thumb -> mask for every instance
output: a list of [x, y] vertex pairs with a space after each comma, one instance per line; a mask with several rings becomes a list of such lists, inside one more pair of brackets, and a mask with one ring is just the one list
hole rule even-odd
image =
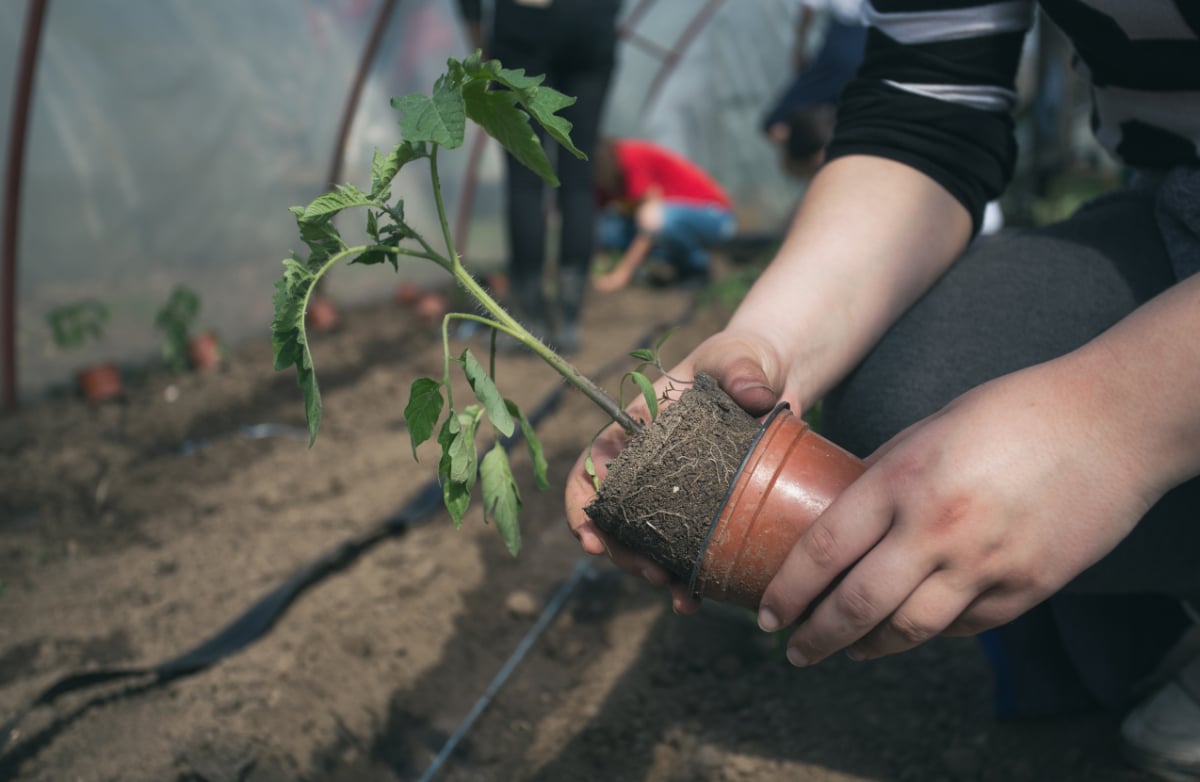
[[704, 372], [714, 377], [726, 393], [752, 416], [759, 416], [768, 413], [779, 401], [782, 391], [782, 384], [778, 374], [778, 362], [761, 346], [740, 340], [712, 340], [699, 348], [695, 356], [694, 369], [698, 372]]

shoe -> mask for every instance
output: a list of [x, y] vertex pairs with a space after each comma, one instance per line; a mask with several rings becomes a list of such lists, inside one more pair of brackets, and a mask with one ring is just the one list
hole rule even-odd
[[1200, 782], [1200, 655], [1182, 667], [1169, 682], [1129, 714], [1122, 723], [1120, 733], [1123, 754], [1131, 764], [1172, 782]]

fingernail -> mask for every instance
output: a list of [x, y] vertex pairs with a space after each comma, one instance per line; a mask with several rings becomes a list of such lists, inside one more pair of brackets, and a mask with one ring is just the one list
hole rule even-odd
[[768, 608], [760, 608], [758, 616], [758, 624], [761, 629], [766, 632], [774, 632], [779, 629], [780, 623], [775, 614]]
[[795, 647], [788, 647], [786, 654], [788, 660], [793, 666], [800, 667], [804, 667], [809, 664], [807, 658]]
[[845, 654], [851, 661], [859, 662], [866, 659], [866, 655], [862, 652], [853, 648], [845, 649]]

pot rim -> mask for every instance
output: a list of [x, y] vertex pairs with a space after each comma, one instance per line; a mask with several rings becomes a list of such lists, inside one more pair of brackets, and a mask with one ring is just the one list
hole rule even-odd
[[711, 540], [717, 528], [718, 523], [742, 474], [757, 446], [769, 426], [779, 414], [786, 410], [790, 410], [790, 404], [785, 401], [780, 401], [763, 421], [759, 430], [751, 441], [741, 463], [731, 479], [728, 486], [723, 499], [715, 511], [710, 523], [705, 539], [690, 575], [688, 583], [688, 592], [693, 598], [697, 597], [696, 590], [696, 584]]

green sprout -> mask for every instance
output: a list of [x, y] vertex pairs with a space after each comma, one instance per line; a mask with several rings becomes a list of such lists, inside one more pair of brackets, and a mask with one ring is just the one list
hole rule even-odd
[[106, 306], [101, 302], [89, 299], [55, 308], [47, 314], [47, 321], [51, 329], [55, 343], [60, 349], [69, 350], [79, 348], [90, 339], [101, 339], [109, 318], [109, 312]]
[[[483, 496], [485, 519], [493, 520], [514, 557], [522, 545], [517, 518], [523, 503], [502, 440], [521, 430], [530, 453], [536, 485], [547, 488], [547, 462], [532, 426], [517, 405], [500, 391], [495, 382], [496, 334], [506, 334], [533, 352], [631, 434], [643, 428], [617, 402], [505, 311], [465, 266], [455, 249], [441, 190], [438, 159], [442, 151], [463, 146], [468, 119], [480, 126], [519, 161], [555, 187], [559, 182], [531, 122], [535, 122], [568, 153], [583, 157], [570, 138], [571, 124], [557, 114], [576, 100], [542, 84], [544, 77], [504, 68], [497, 60], [484, 61], [478, 51], [464, 60], [449, 59], [447, 72], [437, 79], [431, 95], [413, 94], [391, 100], [400, 117], [401, 141], [389, 153], [374, 152], [369, 188], [343, 183], [304, 206], [292, 207], [308, 257], [292, 254], [283, 261], [284, 273], [276, 285], [272, 340], [277, 371], [294, 365], [304, 397], [311, 444], [315, 441], [321, 419], [321, 398], [303, 316], [319, 281], [339, 261], [362, 265], [389, 263], [398, 271], [400, 256], [420, 258], [442, 267], [485, 314], [451, 312], [442, 319], [443, 367], [441, 377], [420, 377], [413, 382], [404, 412], [415, 458], [420, 445], [433, 438], [442, 450], [437, 469], [445, 504], [456, 527], [461, 526], [478, 476]], [[403, 199], [392, 197], [391, 186], [400, 169], [421, 160], [427, 164], [444, 246], [440, 251], [405, 220]], [[468, 348], [455, 356], [450, 347], [450, 327], [454, 320], [474, 321], [492, 329], [491, 354], [487, 370]], [[351, 208], [364, 209], [367, 244], [348, 246], [335, 226], [333, 218]], [[476, 402], [459, 407], [451, 391], [451, 370], [455, 365], [464, 373]], [[486, 418], [493, 442], [480, 459], [476, 439]], [[653, 390], [639, 371], [627, 376], [653, 398]]]
[[188, 365], [188, 345], [192, 323], [199, 311], [200, 303], [198, 295], [190, 289], [179, 285], [172, 292], [167, 301], [156, 315], [155, 326], [164, 333], [163, 358], [174, 371], [184, 371]]

